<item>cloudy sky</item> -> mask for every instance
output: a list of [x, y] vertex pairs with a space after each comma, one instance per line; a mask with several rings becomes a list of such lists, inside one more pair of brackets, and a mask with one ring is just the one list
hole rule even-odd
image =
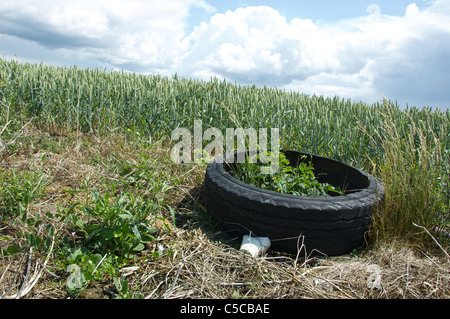
[[213, 77], [243, 84], [264, 85], [311, 94], [341, 97], [371, 103], [381, 100], [384, 96], [403, 105], [431, 106], [450, 109], [450, 0], [314, 0], [288, 0], [265, 1], [241, 0], [167, 0], [163, 1], [127, 0], [68, 0], [64, 1], [14, 0], [0, 0], [0, 58], [61, 65], [124, 70], [142, 73], [156, 73], [208, 80]]

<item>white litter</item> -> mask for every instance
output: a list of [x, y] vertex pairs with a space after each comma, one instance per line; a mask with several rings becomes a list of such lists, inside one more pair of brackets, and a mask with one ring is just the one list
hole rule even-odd
[[255, 237], [247, 235], [244, 235], [243, 238], [241, 245], [240, 250], [249, 254], [254, 257], [256, 257], [265, 253], [270, 248], [271, 244], [271, 243], [268, 237]]
[[380, 289], [382, 284], [381, 277], [381, 271], [379, 266], [375, 264], [371, 264], [373, 265], [369, 265], [366, 267], [366, 271], [370, 274], [367, 279], [367, 285], [369, 289]]

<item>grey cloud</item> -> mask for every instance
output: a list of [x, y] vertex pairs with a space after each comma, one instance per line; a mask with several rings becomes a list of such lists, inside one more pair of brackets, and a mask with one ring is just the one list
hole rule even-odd
[[387, 57], [383, 60], [378, 61], [377, 66], [378, 70], [375, 74], [374, 83], [387, 97], [401, 101], [403, 105], [407, 103], [411, 106], [434, 106], [442, 108], [450, 108], [450, 92], [449, 88], [450, 78], [450, 40], [450, 33], [439, 30], [430, 30], [423, 33], [420, 37], [406, 41], [399, 50], [404, 55], [390, 59]]
[[0, 19], [0, 33], [17, 37], [23, 39], [33, 41], [41, 45], [50, 49], [66, 48], [70, 49], [91, 47], [92, 48], [99, 48], [103, 47], [107, 44], [104, 40], [100, 39], [91, 38], [66, 31], [53, 28], [49, 25], [34, 18], [29, 17], [11, 19], [5, 18]]

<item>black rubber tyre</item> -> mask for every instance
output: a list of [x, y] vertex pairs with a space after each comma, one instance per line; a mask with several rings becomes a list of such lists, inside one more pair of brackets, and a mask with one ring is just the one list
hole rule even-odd
[[[306, 156], [306, 162], [311, 160], [316, 174], [320, 182], [327, 182], [335, 186], [345, 187], [346, 191], [343, 195], [331, 197], [311, 197], [283, 194], [258, 188], [240, 181], [230, 174], [230, 164], [217, 158], [207, 165], [205, 179], [205, 193], [206, 209], [213, 219], [221, 224], [226, 231], [239, 236], [251, 233], [255, 236], [269, 237], [272, 244], [271, 249], [292, 254], [302, 253], [323, 254], [330, 256], [342, 255], [364, 245], [365, 234], [369, 228], [373, 211], [381, 206], [384, 196], [384, 188], [381, 182], [371, 175], [353, 167], [329, 158], [293, 151], [282, 151], [289, 160], [292, 165], [302, 160], [302, 156]], [[232, 156], [226, 153], [223, 158]]]

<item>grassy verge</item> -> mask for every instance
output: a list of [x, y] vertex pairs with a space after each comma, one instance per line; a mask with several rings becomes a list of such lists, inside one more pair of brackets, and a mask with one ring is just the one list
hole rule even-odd
[[[174, 235], [175, 221], [184, 222], [183, 205], [189, 206], [194, 200], [195, 190], [201, 183], [200, 167], [190, 167], [189, 174], [177, 165], [171, 163], [169, 149], [160, 144], [153, 145], [134, 136], [117, 136], [101, 139], [91, 134], [75, 134], [60, 136], [43, 132], [30, 124], [3, 158], [0, 179], [1, 203], [0, 227], [1, 233], [0, 241], [2, 297], [28, 297], [31, 290], [38, 291], [33, 297], [54, 296], [60, 298], [89, 297], [89, 287], [101, 284], [100, 294], [107, 297], [126, 298], [138, 296], [122, 277], [123, 269], [139, 263], [156, 262], [162, 254], [170, 254], [173, 244], [169, 241]], [[41, 293], [36, 282], [42, 280], [41, 286], [51, 285], [52, 294]], [[16, 275], [22, 271], [28, 275], [24, 277]], [[195, 218], [190, 218], [189, 223], [195, 223]]]
[[[162, 141], [152, 145], [133, 136], [120, 136], [100, 138], [90, 134], [61, 136], [53, 136], [29, 126], [18, 144], [2, 162], [2, 189], [3, 193], [27, 194], [28, 202], [22, 201], [21, 214], [13, 213], [17, 202], [2, 201], [1, 230], [0, 285], [3, 298], [318, 298], [448, 298], [450, 294], [448, 283], [449, 261], [436, 245], [406, 245], [400, 240], [379, 240], [369, 249], [347, 256], [324, 259], [300, 259], [273, 252], [263, 258], [252, 258], [236, 250], [238, 242], [221, 233], [219, 227], [210, 222], [202, 206], [200, 190], [205, 167], [189, 165], [181, 168], [170, 161], [170, 150]], [[374, 266], [379, 267], [382, 278], [380, 286], [370, 281]], [[420, 229], [411, 228], [412, 233], [424, 232]], [[402, 237], [393, 231], [395, 239]], [[377, 225], [376, 229], [387, 229]], [[384, 239], [389, 239], [386, 231]]]
[[423, 228], [433, 231], [434, 235], [438, 237], [447, 248], [450, 242], [447, 230], [450, 224], [449, 206], [450, 202], [449, 193], [449, 151], [442, 148], [442, 140], [449, 133], [442, 130], [432, 130], [422, 121], [416, 122], [412, 121], [404, 129], [408, 132], [401, 134], [400, 130], [392, 121], [391, 114], [387, 113], [383, 123], [380, 137], [384, 154], [383, 160], [377, 164], [373, 163], [375, 175], [382, 180], [386, 188], [386, 196], [383, 209], [375, 216], [372, 231], [373, 240], [389, 240], [395, 238], [417, 246], [423, 243], [430, 243], [429, 233], [423, 231]]

